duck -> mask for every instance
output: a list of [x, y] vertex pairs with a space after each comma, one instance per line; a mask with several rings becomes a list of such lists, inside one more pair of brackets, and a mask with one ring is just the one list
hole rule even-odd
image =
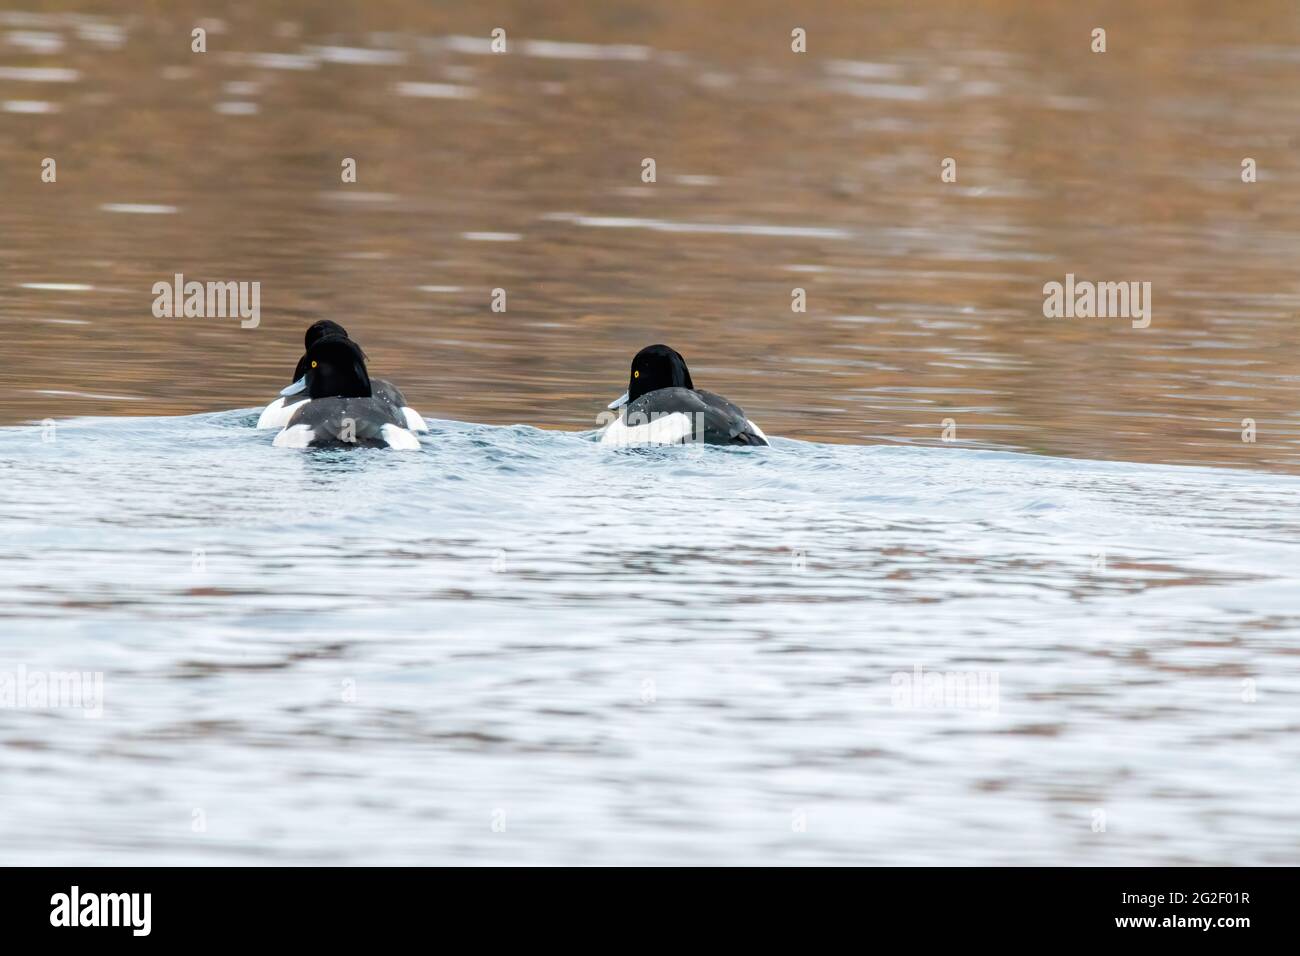
[[407, 420], [399, 406], [375, 392], [360, 347], [346, 335], [326, 334], [311, 345], [304, 357], [306, 368], [300, 381], [307, 398], [292, 405], [288, 420], [273, 441], [273, 446], [282, 448], [371, 447], [417, 450], [421, 447], [419, 440], [408, 427]]
[[[304, 352], [295, 369], [292, 384], [283, 389], [280, 397], [268, 404], [259, 417], [256, 429], [284, 428], [295, 410], [309, 398], [304, 394], [304, 378], [308, 359], [306, 352], [320, 339], [327, 336], [340, 336], [350, 338], [346, 330], [339, 324], [330, 320], [319, 320], [307, 328], [304, 338]], [[387, 400], [402, 412], [407, 430], [415, 432], [428, 432], [428, 427], [422, 416], [408, 405], [402, 392], [389, 381], [381, 379], [371, 379], [374, 396]]]
[[666, 345], [657, 344], [641, 349], [632, 360], [627, 392], [606, 407], [619, 410], [618, 417], [609, 423], [600, 434], [600, 443], [621, 446], [680, 444], [695, 442], [718, 445], [766, 446], [770, 443], [762, 430], [748, 418], [741, 408], [723, 397], [695, 387], [686, 361], [680, 353]]

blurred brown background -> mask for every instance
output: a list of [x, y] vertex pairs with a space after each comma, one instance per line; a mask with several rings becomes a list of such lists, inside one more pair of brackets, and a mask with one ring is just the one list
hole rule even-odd
[[[940, 442], [942, 419], [955, 419], [960, 441], [1065, 455], [1300, 470], [1300, 191], [1300, 6], [1288, 1], [1077, 4], [1026, 2], [825, 3], [719, 2], [259, 3], [55, 4], [0, 15], [0, 323], [4, 344], [0, 423], [84, 415], [182, 414], [263, 404], [289, 379], [307, 323], [322, 316], [342, 321], [370, 353], [372, 372], [394, 379], [426, 416], [582, 430], [624, 386], [631, 353], [656, 340], [675, 345], [691, 362], [697, 383], [737, 400], [770, 434], [834, 442]], [[262, 282], [261, 328], [246, 331], [233, 319], [155, 319], [151, 286], [179, 271], [188, 279]], [[1044, 319], [1042, 285], [1070, 273], [1094, 281], [1151, 281], [1155, 317], [1144, 331], [1121, 319]], [[494, 27], [507, 31], [508, 54], [486, 50]], [[358, 160], [358, 183], [339, 181], [344, 156]], [[940, 182], [942, 158], [958, 160], [958, 182]], [[791, 313], [792, 288], [807, 289], [808, 313]], [[1258, 161], [1258, 183], [1241, 182], [1242, 157]], [[808, 53], [790, 52], [792, 28], [807, 30]], [[206, 54], [189, 50], [194, 26], [208, 30]], [[1107, 53], [1090, 52], [1092, 28], [1107, 29]], [[58, 182], [41, 183], [42, 158], [57, 159]], [[507, 290], [508, 312], [490, 311], [492, 288]], [[642, 158], [656, 159], [657, 183], [641, 183]], [[1258, 443], [1240, 441], [1245, 417], [1258, 421]]]

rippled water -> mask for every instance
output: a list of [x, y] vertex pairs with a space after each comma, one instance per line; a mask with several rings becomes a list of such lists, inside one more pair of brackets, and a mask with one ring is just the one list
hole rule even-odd
[[[175, 419], [77, 419], [44, 444], [36, 427], [0, 431], [1, 602], [9, 667], [104, 672], [103, 712], [0, 710], [4, 800], [0, 837], [6, 862], [446, 862], [1295, 863], [1300, 860], [1300, 809], [1295, 800], [1300, 682], [1300, 478], [1237, 471], [1072, 461], [999, 452], [829, 445], [777, 439], [771, 449], [608, 450], [583, 435], [434, 421], [421, 452], [298, 453], [272, 449], [248, 410]], [[922, 674], [978, 673], [980, 691], [965, 697], [899, 696], [919, 666]]]
[[[0, 12], [0, 160], [6, 172], [0, 215], [0, 334], [21, 353], [0, 411], [4, 424], [81, 415], [197, 413], [254, 404], [281, 384], [305, 325], [322, 316], [342, 321], [419, 406], [456, 420], [588, 429], [637, 348], [658, 340], [677, 346], [712, 384], [778, 433], [816, 441], [939, 444], [950, 419], [958, 444], [1082, 457], [1300, 470], [1300, 148], [1300, 15], [1291, 0], [1257, 0], [1248, 15], [1217, 2], [1062, 4], [936, 0], [922, 4], [826, 0], [805, 4], [679, 0], [614, 5], [441, 3], [301, 4], [210, 4], [201, 21], [161, 4], [139, 12], [90, 1], [73, 12]], [[255, 330], [226, 319], [155, 319], [152, 286], [178, 273], [200, 281], [261, 281], [263, 318]], [[1091, 282], [1152, 282], [1152, 325], [1135, 330], [1127, 319], [1044, 319], [1042, 286], [1070, 274]], [[1106, 54], [1089, 51], [1098, 23], [1110, 31]], [[196, 22], [208, 30], [206, 54], [190, 52]], [[790, 51], [794, 25], [807, 30], [808, 53]], [[1257, 162], [1257, 183], [1241, 182], [1243, 156]], [[489, 34], [506, 30], [507, 53], [492, 54]], [[45, 157], [57, 160], [58, 182], [41, 181]], [[491, 311], [494, 288], [508, 293], [506, 313]], [[956, 161], [957, 182], [940, 180], [943, 159]], [[342, 182], [343, 159], [356, 160], [357, 182]], [[807, 312], [791, 312], [793, 289], [805, 290]], [[656, 182], [642, 182], [644, 159], [656, 160]], [[1243, 420], [1256, 422], [1256, 441], [1242, 442]]]
[[[1300, 279], [1300, 13], [1291, 1], [1047, 4], [1008, 0], [553, 3], [206, 4], [199, 20], [182, 7], [52, 2], [0, 13], [0, 330], [0, 863], [1300, 863]], [[417, 454], [276, 451], [248, 409], [287, 383], [306, 324], [340, 320], [434, 426]], [[587, 431], [625, 383], [630, 355], [657, 340], [683, 351], [699, 384], [736, 400], [776, 441], [771, 449], [606, 450]], [[1152, 283], [1152, 321], [1044, 318], [1043, 286], [1065, 278]], [[154, 283], [187, 279], [261, 283], [261, 320], [155, 318]], [[67, 672], [103, 675], [91, 706], [5, 706], [5, 684]], [[1108, 29], [1109, 52], [1089, 52], [1096, 26]], [[794, 26], [807, 29], [808, 53], [790, 52]], [[190, 52], [195, 25], [207, 30], [207, 53]]]

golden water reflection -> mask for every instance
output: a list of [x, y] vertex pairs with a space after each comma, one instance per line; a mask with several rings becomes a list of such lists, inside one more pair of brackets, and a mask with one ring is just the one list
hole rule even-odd
[[[958, 441], [1059, 455], [1300, 470], [1300, 189], [1300, 9], [1290, 2], [1073, 5], [997, 2], [754, 4], [671, 1], [651, 4], [226, 4], [174, 5], [48, 4], [38, 13], [0, 13], [0, 320], [7, 360], [0, 423], [81, 415], [182, 414], [263, 404], [289, 377], [305, 326], [319, 316], [340, 320], [426, 416], [584, 430], [623, 387], [631, 353], [664, 340], [690, 359], [697, 383], [741, 403], [769, 434], [824, 441], [941, 443], [947, 418]], [[1093, 281], [1150, 281], [1152, 326], [1136, 330], [1127, 319], [1044, 319], [1042, 286], [1069, 273]], [[152, 285], [179, 272], [192, 279], [261, 282], [261, 321], [154, 318]], [[808, 53], [790, 52], [791, 27], [807, 29]], [[190, 29], [208, 29], [207, 53], [190, 52]], [[507, 54], [490, 53], [489, 31], [507, 30]], [[1107, 28], [1108, 52], [1090, 52], [1090, 32]], [[357, 183], [340, 182], [343, 159], [357, 160]], [[1242, 183], [1242, 158], [1256, 160], [1258, 182]], [[943, 158], [957, 160], [957, 182], [940, 181]], [[57, 160], [57, 182], [41, 182], [43, 158]], [[644, 158], [656, 160], [656, 183], [641, 182]], [[793, 289], [806, 290], [807, 312], [791, 311]], [[505, 289], [507, 311], [492, 312], [493, 289]]]

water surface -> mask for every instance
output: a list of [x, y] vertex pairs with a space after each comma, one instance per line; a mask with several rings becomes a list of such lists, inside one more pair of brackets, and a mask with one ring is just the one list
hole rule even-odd
[[[778, 438], [771, 449], [608, 450], [585, 435], [435, 421], [421, 452], [297, 452], [273, 449], [248, 410], [183, 418], [78, 419], [48, 442], [35, 427], [0, 431], [4, 542], [0, 550], [0, 604], [8, 667], [104, 672], [103, 717], [72, 710], [0, 710], [5, 809], [0, 827], [5, 862], [348, 863], [1298, 863], [1300, 818], [1295, 799], [1300, 688], [1300, 478], [1232, 470], [1085, 462], [1000, 452], [808, 443]], [[900, 698], [898, 684], [920, 673], [978, 674], [994, 696]]]

